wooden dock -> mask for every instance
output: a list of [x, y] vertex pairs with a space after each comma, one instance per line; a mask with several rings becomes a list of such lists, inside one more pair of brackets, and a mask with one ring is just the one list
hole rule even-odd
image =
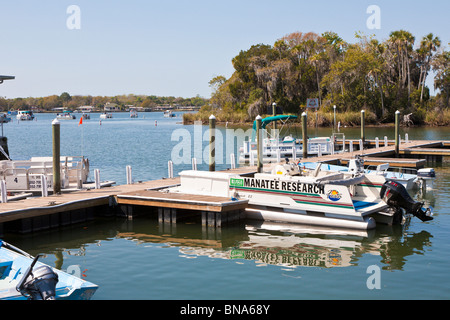
[[[362, 157], [366, 165], [378, 165], [384, 163], [389, 163], [391, 167], [414, 169], [418, 169], [423, 168], [426, 164], [427, 160], [432, 160], [437, 156], [450, 156], [450, 141], [436, 141], [418, 140], [410, 141], [406, 143], [404, 142], [399, 145], [399, 157], [395, 157], [395, 145], [394, 141], [389, 141], [387, 146], [384, 145], [384, 141], [379, 141], [379, 147], [375, 148], [376, 140], [367, 140], [365, 141], [363, 150], [358, 150], [359, 146], [359, 140], [345, 140], [346, 147], [352, 143], [356, 148], [351, 152], [338, 152], [333, 154], [325, 155], [318, 157], [314, 156], [308, 157], [308, 161], [315, 162], [322, 162], [332, 164], [339, 164], [346, 165], [348, 161], [356, 156]], [[336, 146], [343, 145], [342, 140], [338, 140]], [[407, 156], [421, 156], [421, 158], [407, 158]]]
[[[202, 214], [202, 222], [207, 225], [219, 227], [223, 224], [242, 218], [242, 210], [246, 208], [247, 201], [232, 201], [228, 198], [199, 196], [176, 194], [166, 194], [156, 190], [180, 184], [180, 177], [169, 179], [154, 180], [138, 183], [114, 186], [103, 188], [77, 191], [44, 197], [34, 197], [0, 204], [0, 235], [7, 230], [12, 230], [22, 233], [38, 231], [55, 227], [68, 225], [94, 219], [95, 212], [102, 212], [106, 215], [117, 215], [132, 218], [133, 214], [133, 206], [143, 206], [159, 208], [159, 218], [161, 222], [174, 223], [184, 215], [177, 215], [177, 212], [197, 211]], [[256, 171], [256, 167], [245, 167], [231, 170], [237, 174], [250, 174]]]
[[[114, 186], [103, 188], [77, 191], [44, 197], [34, 197], [0, 204], [0, 236], [3, 232], [11, 230], [24, 233], [42, 230], [50, 228], [68, 225], [94, 219], [95, 215], [102, 212], [108, 215], [118, 215], [131, 218], [135, 215], [134, 208], [155, 208], [158, 215], [159, 221], [163, 223], [174, 223], [183, 218], [193, 214], [201, 215], [202, 225], [220, 227], [226, 223], [241, 219], [248, 202], [244, 201], [234, 201], [229, 198], [158, 192], [157, 190], [180, 184], [180, 177], [156, 180], [138, 183]], [[441, 157], [450, 155], [450, 141], [411, 141], [407, 143], [402, 143], [399, 148], [399, 156], [395, 157], [395, 146], [390, 142], [386, 147], [382, 142], [378, 148], [372, 148], [375, 144], [371, 141], [366, 141], [367, 149], [350, 152], [343, 152], [317, 157], [308, 157], [307, 161], [335, 164], [345, 164], [352, 158], [358, 155], [364, 158], [365, 164], [374, 165], [389, 163], [391, 167], [400, 167], [414, 169], [423, 168], [427, 162], [423, 157]], [[256, 172], [256, 167], [243, 167], [228, 171], [238, 174], [251, 174]], [[419, 156], [419, 159], [406, 158], [409, 156]], [[270, 170], [271, 165], [267, 165], [264, 170]]]

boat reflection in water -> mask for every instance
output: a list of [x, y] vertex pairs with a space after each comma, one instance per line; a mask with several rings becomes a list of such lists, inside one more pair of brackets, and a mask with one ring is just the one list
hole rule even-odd
[[161, 234], [148, 234], [140, 232], [121, 232], [116, 236], [143, 243], [163, 243], [169, 247], [179, 247], [180, 257], [191, 258], [206, 256], [213, 258], [236, 260], [250, 260], [259, 265], [274, 265], [291, 268], [300, 267], [315, 267], [326, 268], [356, 266], [360, 257], [366, 254], [379, 256], [384, 270], [401, 270], [406, 262], [405, 257], [415, 254], [420, 254], [424, 252], [426, 246], [430, 246], [431, 235], [425, 231], [416, 234], [407, 231], [408, 224], [381, 228], [367, 231], [336, 229], [306, 226], [282, 223], [248, 221], [244, 226], [225, 227], [220, 230], [205, 228], [200, 236], [195, 237], [191, 228], [200, 227], [193, 225], [188, 226], [189, 231], [185, 234], [183, 225], [178, 225], [172, 234], [169, 230], [160, 228]]

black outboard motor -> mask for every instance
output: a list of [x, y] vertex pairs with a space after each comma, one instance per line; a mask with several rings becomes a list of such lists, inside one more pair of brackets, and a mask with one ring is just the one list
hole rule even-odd
[[380, 193], [381, 198], [390, 206], [396, 209], [400, 208], [404, 209], [406, 213], [412, 214], [418, 218], [423, 221], [428, 221], [433, 219], [432, 214], [430, 209], [423, 209], [423, 202], [414, 201], [409, 194], [406, 189], [403, 185], [395, 181], [386, 181], [382, 187]]
[[19, 283], [16, 288], [21, 294], [27, 297], [31, 300], [55, 300], [56, 292], [56, 285], [58, 281], [58, 275], [49, 267], [44, 265], [32, 270], [40, 255], [38, 255], [27, 270]]

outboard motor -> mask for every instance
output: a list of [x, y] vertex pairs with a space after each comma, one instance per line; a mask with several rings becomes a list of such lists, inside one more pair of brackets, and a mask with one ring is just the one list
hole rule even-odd
[[21, 294], [27, 297], [31, 300], [55, 300], [56, 292], [56, 285], [58, 281], [58, 275], [49, 267], [44, 265], [32, 270], [40, 255], [38, 255], [27, 270], [19, 283], [16, 288]]
[[395, 181], [386, 181], [382, 187], [380, 193], [381, 198], [390, 206], [397, 210], [400, 208], [404, 209], [406, 213], [412, 214], [418, 218], [423, 221], [428, 221], [433, 219], [431, 210], [430, 208], [426, 209], [423, 208], [423, 202], [414, 201], [408, 193], [405, 187], [401, 184]]

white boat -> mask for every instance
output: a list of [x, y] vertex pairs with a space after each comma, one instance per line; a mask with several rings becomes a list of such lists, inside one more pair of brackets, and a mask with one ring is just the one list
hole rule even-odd
[[173, 110], [166, 110], [164, 113], [164, 117], [170, 118], [171, 117], [176, 117], [176, 115], [171, 111]]
[[374, 228], [377, 223], [389, 224], [400, 223], [405, 215], [412, 214], [424, 221], [431, 220], [431, 209], [423, 209], [423, 204], [412, 200], [402, 185], [386, 180], [384, 176], [365, 174], [361, 172], [330, 172], [317, 170], [304, 172], [296, 164], [277, 165], [268, 173], [256, 173], [252, 176], [242, 176], [232, 173], [220, 172], [184, 171], [180, 173], [181, 184], [167, 191], [188, 194], [207, 195], [249, 200], [246, 214], [246, 218], [268, 221], [278, 221], [330, 227], [367, 230]]
[[107, 113], [105, 112], [100, 115], [100, 119], [107, 119], [112, 118], [112, 114], [111, 113]]
[[[268, 163], [279, 162], [285, 158], [293, 158], [295, 159], [302, 158], [303, 154], [303, 144], [302, 140], [293, 138], [291, 134], [288, 134], [281, 139], [280, 139], [279, 135], [283, 128], [290, 120], [297, 119], [297, 116], [293, 115], [279, 115], [265, 118], [261, 122], [261, 128], [264, 134], [263, 141], [262, 149], [263, 155], [263, 162]], [[314, 137], [312, 138], [308, 138], [307, 145], [308, 150], [307, 151], [308, 155], [316, 155], [318, 156], [330, 154], [334, 153], [334, 145], [332, 137]], [[257, 158], [256, 122], [254, 121], [251, 140], [247, 141], [244, 141], [240, 150], [239, 163], [254, 163]], [[269, 134], [265, 127], [274, 121], [281, 122], [282, 125], [280, 129], [274, 131], [274, 134]]]
[[[5, 180], [8, 192], [41, 192], [42, 188], [42, 175], [47, 183], [48, 192], [53, 190], [53, 157], [33, 157], [29, 160], [4, 160], [0, 161], [0, 179]], [[61, 156], [60, 161], [62, 191], [72, 189], [80, 189], [82, 184], [86, 183], [89, 175], [89, 159], [82, 157], [71, 157]]]
[[433, 168], [426, 168], [417, 170], [417, 174], [407, 173], [392, 171], [388, 171], [390, 167], [388, 163], [378, 165], [374, 168], [369, 167], [364, 170], [364, 160], [361, 158], [351, 159], [348, 167], [323, 163], [309, 162], [299, 162], [298, 165], [304, 170], [315, 170], [319, 165], [321, 166], [320, 171], [341, 172], [363, 170], [365, 174], [380, 175], [384, 176], [386, 180], [395, 181], [402, 184], [407, 190], [433, 190], [433, 182], [435, 178], [435, 172]]
[[97, 290], [98, 286], [88, 281], [84, 280], [52, 267], [38, 261], [39, 256], [33, 257], [27, 253], [1, 240], [0, 241], [0, 300], [89, 300]]
[[35, 117], [32, 111], [26, 110], [19, 110], [16, 116], [17, 120], [26, 121], [34, 120]]
[[136, 110], [137, 109], [130, 109], [130, 118], [138, 118], [138, 114]]
[[4, 113], [0, 115], [0, 123], [6, 123], [11, 121], [11, 117], [6, 113]]
[[76, 116], [72, 114], [72, 112], [68, 110], [66, 110], [62, 112], [64, 113], [57, 114], [56, 118], [59, 120], [72, 120], [76, 119]]

